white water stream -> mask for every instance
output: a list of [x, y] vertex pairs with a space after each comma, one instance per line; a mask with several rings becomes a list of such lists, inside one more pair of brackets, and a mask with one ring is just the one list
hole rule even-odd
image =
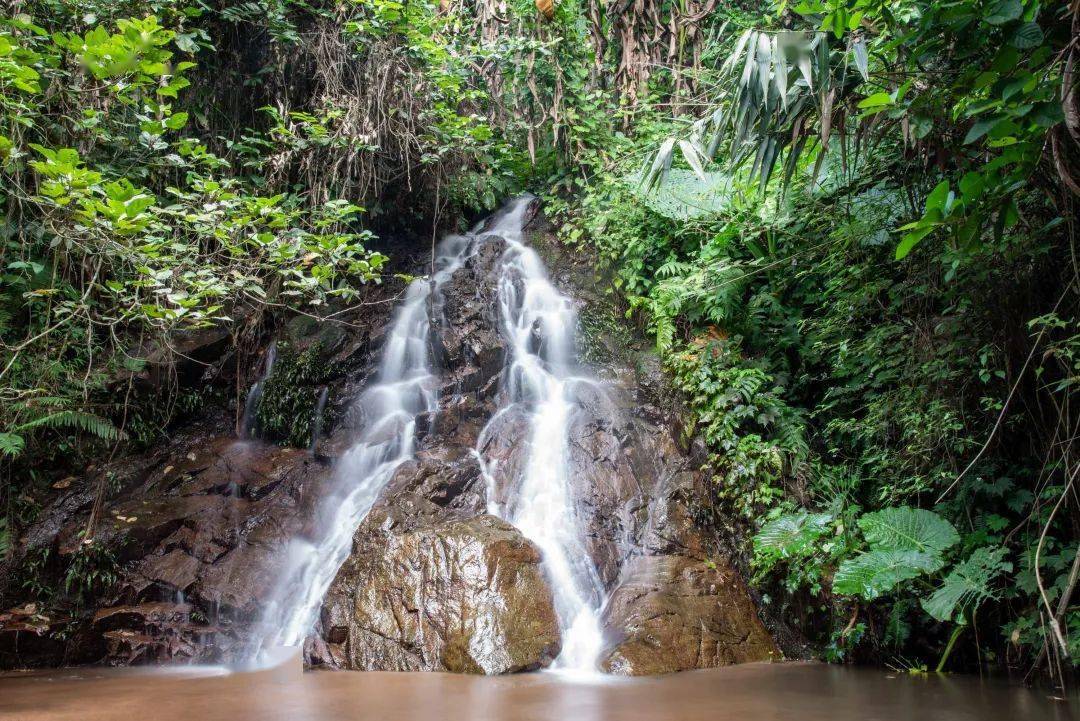
[[[573, 386], [586, 380], [574, 375], [575, 314], [570, 300], [553, 287], [538, 255], [523, 243], [522, 227], [531, 198], [520, 198], [505, 209], [482, 235], [500, 235], [508, 244], [500, 261], [498, 290], [501, 331], [509, 349], [504, 372], [505, 409], [524, 408], [529, 417], [526, 457], [516, 495], [501, 506], [489, 500], [489, 511], [512, 523], [541, 549], [563, 635], [563, 648], [553, 667], [567, 671], [594, 672], [602, 641], [598, 611], [604, 590], [584, 544], [584, 530], [578, 518], [571, 490], [567, 431], [574, 411]], [[356, 400], [362, 417], [362, 432], [336, 465], [330, 493], [323, 499], [316, 527], [324, 530], [320, 538], [292, 540], [286, 569], [263, 616], [256, 652], [279, 646], [300, 646], [315, 624], [323, 597], [351, 550], [353, 535], [400, 464], [413, 456], [417, 416], [436, 411], [438, 378], [431, 361], [429, 300], [438, 306], [440, 286], [464, 263], [476, 236], [450, 236], [441, 244], [432, 279], [412, 283], [394, 321], [382, 355], [377, 382]]]
[[498, 290], [502, 333], [509, 347], [504, 378], [507, 408], [518, 404], [529, 412], [529, 428], [527, 454], [517, 493], [501, 506], [490, 492], [488, 510], [513, 524], [542, 550], [545, 569], [550, 579], [563, 637], [563, 648], [553, 667], [560, 670], [593, 673], [603, 643], [598, 610], [603, 598], [603, 586], [584, 544], [584, 530], [577, 513], [570, 483], [568, 431], [574, 409], [573, 386], [585, 380], [576, 375], [574, 359], [576, 318], [572, 303], [551, 284], [539, 255], [523, 243], [523, 220], [530, 198], [518, 199], [488, 232], [502, 236], [508, 244], [501, 261]]
[[351, 447], [336, 463], [330, 493], [323, 499], [315, 526], [323, 531], [318, 539], [295, 539], [291, 542], [286, 567], [260, 624], [264, 631], [257, 643], [256, 654], [277, 646], [300, 646], [315, 624], [323, 597], [351, 551], [352, 537], [399, 465], [413, 456], [417, 417], [436, 410], [438, 379], [430, 357], [430, 325], [427, 302], [463, 262], [473, 239], [461, 236], [450, 236], [440, 245], [432, 278], [413, 281], [389, 331], [382, 354], [376, 383], [367, 389], [356, 402], [363, 429]]

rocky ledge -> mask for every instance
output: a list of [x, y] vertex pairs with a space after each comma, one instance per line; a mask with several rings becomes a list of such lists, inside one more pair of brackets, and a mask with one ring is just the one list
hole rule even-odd
[[[308, 663], [333, 668], [379, 670], [433, 670], [492, 674], [541, 669], [556, 657], [562, 644], [539, 550], [510, 525], [487, 513], [488, 502], [510, 497], [523, 457], [526, 419], [515, 411], [503, 412], [482, 439], [483, 456], [498, 460], [490, 476], [483, 475], [474, 455], [484, 425], [499, 410], [504, 347], [499, 332], [495, 278], [505, 241], [489, 234], [430, 306], [442, 381], [437, 412], [420, 419], [416, 459], [402, 465], [353, 539], [353, 550], [325, 597], [318, 627], [305, 646]], [[355, 426], [347, 405], [371, 374], [379, 330], [358, 338], [345, 337], [327, 352], [330, 362], [346, 351], [351, 359], [330, 387], [338, 423], [317, 453], [232, 438], [225, 421], [192, 425], [166, 448], [96, 470], [121, 476], [114, 499], [99, 511], [95, 539], [113, 559], [116, 578], [97, 591], [87, 608], [62, 615], [22, 606], [0, 616], [0, 665], [92, 662], [133, 663], [183, 658], [217, 662], [238, 657], [281, 566], [285, 542], [294, 535], [317, 534], [311, 520], [334, 457], [348, 448]], [[688, 437], [655, 358], [616, 335], [592, 332], [587, 340], [597, 382], [581, 384], [569, 430], [574, 501], [587, 526], [587, 551], [605, 587], [603, 668], [616, 674], [654, 674], [779, 657], [742, 579], [693, 521], [695, 506], [708, 496], [699, 447]], [[21, 559], [55, 564], [78, 555], [91, 506], [90, 484], [60, 497], [20, 543]], [[599, 304], [568, 269], [573, 263], [557, 262], [556, 282], [579, 300], [585, 321]], [[551, 235], [537, 230], [530, 241], [558, 254]]]

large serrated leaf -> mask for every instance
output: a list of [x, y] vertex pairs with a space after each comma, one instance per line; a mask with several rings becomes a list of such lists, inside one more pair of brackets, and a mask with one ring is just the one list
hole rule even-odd
[[937, 514], [927, 510], [908, 507], [891, 507], [876, 512], [864, 514], [857, 522], [872, 550], [891, 551], [916, 551], [939, 555], [959, 541], [959, 536], [953, 525]]
[[765, 524], [753, 539], [755, 554], [774, 553], [783, 557], [789, 557], [802, 555], [813, 550], [813, 544], [830, 529], [833, 518], [831, 514], [802, 512], [783, 515]]
[[980, 604], [983, 600], [998, 596], [990, 585], [998, 576], [1012, 570], [1012, 564], [1005, 560], [1007, 549], [982, 547], [975, 550], [968, 559], [956, 565], [948, 575], [941, 586], [928, 598], [922, 600], [921, 605], [926, 612], [937, 620], [944, 622], [950, 620], [956, 611]]
[[892, 590], [902, 582], [939, 569], [942, 563], [939, 557], [929, 553], [909, 550], [872, 550], [842, 562], [833, 579], [833, 592], [842, 595], [858, 596], [866, 600], [872, 600]]
[[[727, 208], [730, 202], [730, 175], [718, 172], [707, 172], [704, 182], [691, 171], [679, 168], [672, 168], [667, 174], [663, 182], [658, 183], [650, 190], [640, 190], [637, 195], [651, 210], [667, 218], [683, 221], [698, 218], [714, 216]], [[632, 177], [629, 182], [636, 182]], [[636, 184], [641, 185], [639, 180]]]

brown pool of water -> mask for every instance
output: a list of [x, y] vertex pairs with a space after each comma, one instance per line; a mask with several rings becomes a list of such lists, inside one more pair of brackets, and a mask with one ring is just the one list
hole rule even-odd
[[164, 720], [205, 721], [323, 721], [365, 719], [380, 721], [431, 719], [442, 721], [501, 719], [513, 720], [597, 721], [611, 719], [630, 721], [788, 721], [1054, 721], [1077, 718], [1076, 708], [1046, 692], [960, 676], [919, 676], [807, 663], [751, 664], [644, 679], [609, 679], [581, 682], [546, 673], [490, 678], [431, 673], [371, 673], [293, 672], [228, 673], [209, 670], [149, 670], [87, 668], [0, 675], [0, 718], [25, 720], [132, 721]]

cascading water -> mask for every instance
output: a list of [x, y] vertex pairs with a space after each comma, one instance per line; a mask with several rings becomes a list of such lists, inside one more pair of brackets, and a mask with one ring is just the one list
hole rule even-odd
[[310, 454], [315, 457], [322, 432], [323, 418], [329, 393], [329, 388], [325, 386], [320, 390], [312, 418], [311, 427], [312, 429], [309, 450]]
[[392, 325], [382, 352], [377, 381], [356, 400], [362, 424], [357, 440], [337, 462], [329, 495], [323, 500], [315, 527], [325, 530], [317, 540], [293, 539], [285, 569], [263, 617], [261, 638], [256, 639], [256, 655], [275, 646], [299, 646], [314, 626], [322, 599], [350, 551], [354, 533], [397, 468], [413, 455], [417, 417], [436, 410], [438, 381], [430, 359], [429, 299], [463, 262], [472, 238], [451, 235], [440, 245], [431, 279], [413, 281]]
[[[603, 586], [584, 544], [584, 533], [575, 505], [570, 484], [568, 430], [574, 410], [574, 386], [588, 380], [575, 375], [574, 354], [575, 313], [569, 299], [557, 291], [549, 281], [543, 264], [537, 253], [523, 243], [522, 220], [531, 199], [519, 199], [488, 232], [503, 237], [507, 246], [500, 263], [498, 291], [503, 336], [509, 347], [504, 373], [505, 409], [519, 404], [530, 413], [527, 455], [516, 495], [504, 504], [497, 504], [490, 492], [488, 510], [513, 524], [542, 550], [563, 632], [563, 648], [553, 667], [576, 671], [594, 672], [602, 641], [598, 609], [603, 597]], [[481, 456], [481, 464], [487, 476], [487, 465]], [[482, 446], [486, 433], [482, 433], [478, 448]]]
[[[489, 492], [488, 511], [509, 521], [541, 549], [563, 635], [562, 651], [553, 666], [558, 669], [594, 672], [602, 641], [598, 612], [604, 589], [587, 550], [570, 483], [568, 432], [575, 408], [574, 387], [591, 381], [576, 374], [574, 351], [575, 314], [571, 302], [551, 285], [539, 256], [523, 243], [523, 223], [532, 198], [521, 198], [506, 208], [482, 234], [500, 236], [507, 244], [499, 265], [498, 292], [501, 333], [508, 347], [503, 374], [504, 406], [493, 418], [513, 408], [527, 412], [529, 421], [524, 463], [513, 485], [516, 493], [501, 506]], [[331, 493], [323, 500], [316, 528], [326, 529], [319, 539], [293, 539], [285, 570], [263, 617], [256, 651], [301, 644], [315, 624], [321, 601], [350, 552], [353, 535], [400, 464], [413, 456], [417, 417], [436, 412], [438, 379], [431, 363], [431, 317], [441, 308], [440, 288], [467, 259], [476, 236], [451, 236], [442, 242], [431, 280], [413, 282], [397, 314], [382, 354], [377, 380], [356, 402], [363, 422], [359, 438], [336, 463]], [[487, 476], [488, 465], [480, 452], [488, 429], [481, 434], [476, 453]]]
[[248, 439], [254, 438], [258, 407], [265, 384], [271, 377], [276, 359], [276, 344], [271, 342], [266, 355], [263, 372], [261, 376], [252, 386], [246, 399], [244, 411], [238, 431], [239, 438]]

